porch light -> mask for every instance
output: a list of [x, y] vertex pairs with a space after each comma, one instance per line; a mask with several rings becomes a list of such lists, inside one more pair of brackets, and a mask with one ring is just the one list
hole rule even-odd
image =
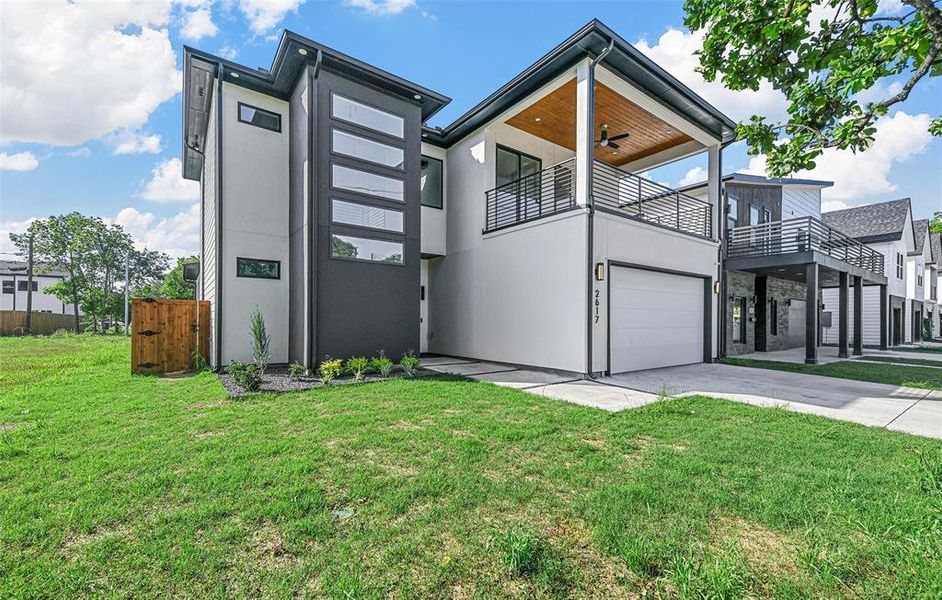
[[308, 52], [305, 48], [299, 48], [298, 51], [299, 54], [303, 56], [305, 56], [309, 53]]
[[714, 284], [713, 288], [714, 294], [715, 294], [719, 295], [721, 290], [720, 281], [715, 281]]
[[604, 263], [600, 262], [595, 265], [595, 279], [598, 281], [604, 281]]

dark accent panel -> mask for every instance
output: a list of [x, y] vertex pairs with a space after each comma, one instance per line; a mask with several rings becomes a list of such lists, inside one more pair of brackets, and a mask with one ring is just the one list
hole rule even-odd
[[887, 350], [888, 346], [888, 285], [880, 285], [880, 350]]
[[862, 309], [863, 299], [863, 291], [862, 278], [858, 276], [854, 276], [853, 280], [854, 288], [854, 332], [853, 355], [858, 356], [862, 355], [863, 321], [863, 313]]
[[713, 302], [713, 278], [704, 278], [703, 282], [704, 286], [704, 313], [703, 317], [704, 321], [703, 342], [703, 361], [708, 363], [713, 362], [712, 350], [713, 334], [712, 324]]
[[[320, 71], [315, 90], [317, 101], [315, 132], [330, 132], [330, 126], [343, 123], [331, 119], [331, 93], [336, 92], [344, 96], [401, 116], [405, 119], [405, 170], [396, 176], [404, 178], [405, 204], [399, 206], [404, 211], [404, 232], [391, 238], [404, 243], [404, 265], [331, 259], [330, 188], [331, 155], [329, 135], [314, 135], [314, 191], [315, 239], [314, 253], [317, 270], [314, 293], [316, 310], [314, 333], [317, 362], [328, 356], [344, 358], [354, 355], [371, 355], [381, 348], [395, 361], [407, 350], [419, 351], [420, 311], [420, 211], [421, 111], [417, 105], [386, 94], [325, 68]], [[348, 158], [336, 161], [373, 173], [392, 174], [373, 164]], [[337, 233], [387, 239], [373, 231], [346, 226], [337, 229]], [[388, 202], [366, 196], [358, 197], [361, 203], [387, 207]], [[380, 133], [369, 133], [364, 130], [361, 135], [388, 144], [389, 138]]]
[[737, 222], [739, 226], [753, 225], [749, 218], [750, 205], [771, 211], [771, 221], [780, 221], [782, 217], [782, 186], [770, 186], [744, 185], [727, 183], [725, 187], [727, 195], [738, 198], [738, 207]]
[[[840, 272], [839, 277], [839, 352], [838, 354], [839, 358], [848, 358], [848, 273]], [[857, 322], [857, 313], [858, 305], [855, 304], [855, 331]]]
[[299, 79], [289, 101], [288, 135], [289, 139], [289, 255], [288, 277], [289, 281], [288, 347], [289, 362], [305, 362], [305, 265], [309, 264], [306, 259], [305, 244], [306, 233], [309, 225], [305, 220], [305, 162], [308, 158], [308, 142], [309, 118], [305, 109], [308, 79], [306, 71]]
[[818, 275], [818, 263], [810, 263], [806, 265], [806, 313], [805, 336], [806, 355], [805, 363], [810, 364], [817, 364], [817, 342], [819, 306]]
[[759, 274], [755, 279], [755, 351], [765, 352], [768, 348], [768, 306], [767, 277]]

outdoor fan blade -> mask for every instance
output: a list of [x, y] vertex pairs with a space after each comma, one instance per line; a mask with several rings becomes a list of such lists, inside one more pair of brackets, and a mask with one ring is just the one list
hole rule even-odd
[[629, 137], [630, 133], [625, 133], [613, 136], [608, 138], [610, 142], [611, 141], [615, 141]]
[[615, 138], [611, 138], [606, 146], [613, 149], [617, 149], [620, 147], [619, 144], [613, 142], [610, 140]]

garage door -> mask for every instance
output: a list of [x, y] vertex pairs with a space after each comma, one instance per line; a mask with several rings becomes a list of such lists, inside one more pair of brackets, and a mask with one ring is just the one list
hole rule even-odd
[[704, 311], [704, 281], [700, 278], [613, 266], [610, 275], [610, 319], [611, 369], [612, 373], [703, 362]]

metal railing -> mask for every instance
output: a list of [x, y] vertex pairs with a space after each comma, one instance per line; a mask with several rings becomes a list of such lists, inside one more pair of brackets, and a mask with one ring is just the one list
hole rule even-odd
[[575, 208], [575, 159], [572, 158], [530, 175], [495, 188], [486, 192], [486, 221], [484, 231], [489, 232], [527, 222]]
[[811, 251], [821, 252], [852, 265], [869, 270], [880, 275], [884, 275], [884, 256], [880, 253], [815, 218], [809, 216], [792, 219], [733, 228], [727, 235], [727, 258], [768, 256]]
[[593, 174], [593, 195], [596, 209], [693, 235], [706, 238], [712, 238], [712, 206], [709, 202], [695, 198], [653, 181], [618, 169], [600, 161], [594, 161]]

